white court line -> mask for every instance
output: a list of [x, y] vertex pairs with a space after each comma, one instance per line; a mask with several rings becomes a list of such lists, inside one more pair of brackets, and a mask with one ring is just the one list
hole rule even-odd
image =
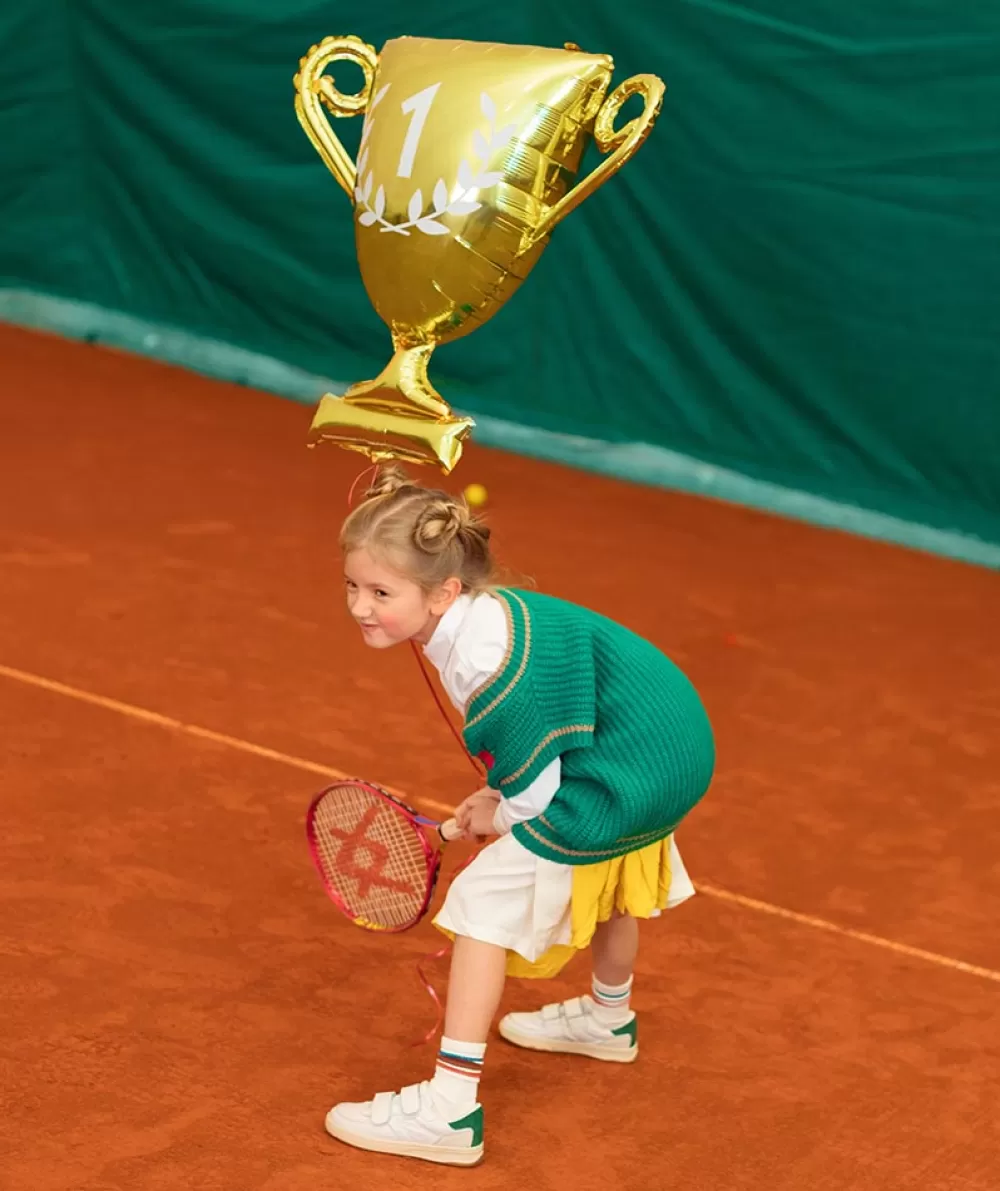
[[711, 897], [762, 913], [881, 948], [892, 952], [995, 982], [1000, 984], [1000, 971], [989, 969], [851, 928], [842, 926], [823, 919], [725, 890], [712, 885], [697, 884], [698, 891]]
[[[352, 776], [338, 769], [259, 745], [127, 703], [7, 666], [0, 665], [0, 677], [57, 694], [138, 720], [335, 780], [341, 780]], [[1000, 971], [986, 968], [861, 931], [753, 898], [731, 892], [710, 884], [696, 883], [698, 892], [715, 899], [757, 912], [860, 942], [944, 968], [1000, 983]], [[451, 814], [453, 807], [436, 800], [421, 797], [419, 805], [443, 816]], [[406, 801], [406, 796], [386, 785], [387, 790]]]
[[[11, 667], [0, 665], [0, 676], [151, 724], [180, 732], [193, 737], [329, 778], [335, 781], [359, 776], [335, 768], [282, 752], [133, 705]], [[448, 816], [454, 808], [437, 800], [422, 797], [421, 804], [438, 813]], [[409, 801], [405, 794], [382, 783], [377, 783], [390, 793], [404, 801]]]

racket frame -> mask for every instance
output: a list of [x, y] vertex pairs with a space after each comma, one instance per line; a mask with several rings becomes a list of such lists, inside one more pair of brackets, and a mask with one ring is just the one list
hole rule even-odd
[[321, 859], [317, 838], [316, 815], [320, 802], [333, 791], [345, 787], [360, 787], [378, 796], [417, 828], [433, 827], [442, 845], [448, 842], [440, 822], [421, 815], [413, 808], [375, 783], [362, 778], [345, 778], [332, 783], [318, 792], [311, 801], [306, 816], [306, 835], [311, 858], [328, 897], [340, 911], [356, 925], [376, 933], [387, 934], [403, 933], [413, 928], [426, 916], [436, 889], [442, 861], [442, 848], [433, 847], [424, 830], [415, 830], [427, 864], [427, 880], [424, 900], [418, 911], [411, 920], [399, 925], [390, 926], [378, 924], [354, 913], [331, 885]]

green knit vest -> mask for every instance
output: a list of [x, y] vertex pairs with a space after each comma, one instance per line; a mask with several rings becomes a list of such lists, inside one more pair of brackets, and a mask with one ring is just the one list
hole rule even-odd
[[714, 771], [715, 753], [712, 729], [699, 695], [683, 672], [653, 644], [603, 616], [551, 596], [507, 588], [496, 592], [508, 619], [508, 650], [500, 670], [471, 697], [463, 734], [469, 751], [488, 760], [490, 786], [508, 798], [525, 790], [554, 758], [561, 757], [561, 786], [543, 815], [513, 827], [514, 836], [530, 851], [557, 862], [584, 865], [617, 857], [664, 839], [707, 792]]

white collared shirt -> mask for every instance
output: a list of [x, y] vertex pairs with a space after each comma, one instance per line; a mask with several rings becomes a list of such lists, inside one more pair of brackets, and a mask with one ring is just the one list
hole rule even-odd
[[[500, 602], [487, 592], [474, 596], [462, 594], [443, 615], [423, 653], [438, 671], [445, 690], [455, 707], [464, 717], [470, 699], [476, 690], [502, 667], [508, 647], [507, 618]], [[506, 834], [514, 823], [531, 819], [545, 812], [561, 781], [561, 762], [557, 756], [528, 787], [516, 796], [501, 799], [494, 821], [498, 832]]]

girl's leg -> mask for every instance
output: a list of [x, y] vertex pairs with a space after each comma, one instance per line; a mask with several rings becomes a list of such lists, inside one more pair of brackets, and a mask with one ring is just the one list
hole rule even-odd
[[380, 1093], [365, 1103], [337, 1103], [327, 1116], [326, 1128], [334, 1137], [360, 1148], [462, 1166], [475, 1164], [483, 1156], [484, 1111], [478, 1100], [479, 1079], [483, 1066], [488, 1033], [500, 1002], [508, 959], [504, 948], [480, 941], [476, 936], [516, 937], [532, 928], [538, 865], [536, 857], [507, 835], [485, 848], [451, 884], [435, 923], [455, 939], [447, 999], [444, 1034], [433, 1077], [394, 1093]]
[[498, 1023], [501, 1035], [516, 1045], [542, 1051], [577, 1054], [613, 1062], [632, 1062], [637, 1056], [637, 1030], [635, 1016], [630, 1007], [633, 969], [638, 947], [638, 921], [630, 916], [615, 914], [609, 921], [599, 924], [591, 942], [593, 966], [592, 1000], [577, 997], [532, 1013], [509, 1013]]
[[398, 1093], [381, 1093], [368, 1102], [336, 1104], [328, 1113], [325, 1127], [332, 1136], [355, 1147], [453, 1165], [472, 1166], [483, 1157], [483, 1110], [478, 1101], [478, 1088], [486, 1047], [486, 1039], [503, 990], [506, 964], [505, 949], [460, 935], [455, 940], [446, 1010], [445, 1031], [432, 1080], [404, 1088]]
[[484, 1061], [488, 1034], [499, 1005], [505, 981], [506, 951], [501, 947], [460, 935], [455, 939], [448, 989], [444, 1031], [431, 1088], [446, 1110], [457, 1115], [470, 1111], [478, 1101], [479, 1081]]
[[592, 995], [594, 1003], [594, 1016], [599, 1023], [612, 1028], [623, 1026], [632, 1019], [630, 1004], [634, 965], [638, 949], [638, 922], [633, 917], [616, 913], [611, 919], [598, 925], [592, 941], [593, 974]]
[[450, 973], [445, 1020], [445, 1034], [452, 1038], [459, 1038], [472, 1042], [485, 1043], [503, 992], [506, 968], [506, 952], [502, 947], [461, 936], [455, 939]]
[[613, 986], [625, 984], [631, 979], [638, 950], [638, 921], [629, 915], [621, 915], [616, 912], [611, 919], [597, 926], [591, 945], [594, 978], [605, 985]]

